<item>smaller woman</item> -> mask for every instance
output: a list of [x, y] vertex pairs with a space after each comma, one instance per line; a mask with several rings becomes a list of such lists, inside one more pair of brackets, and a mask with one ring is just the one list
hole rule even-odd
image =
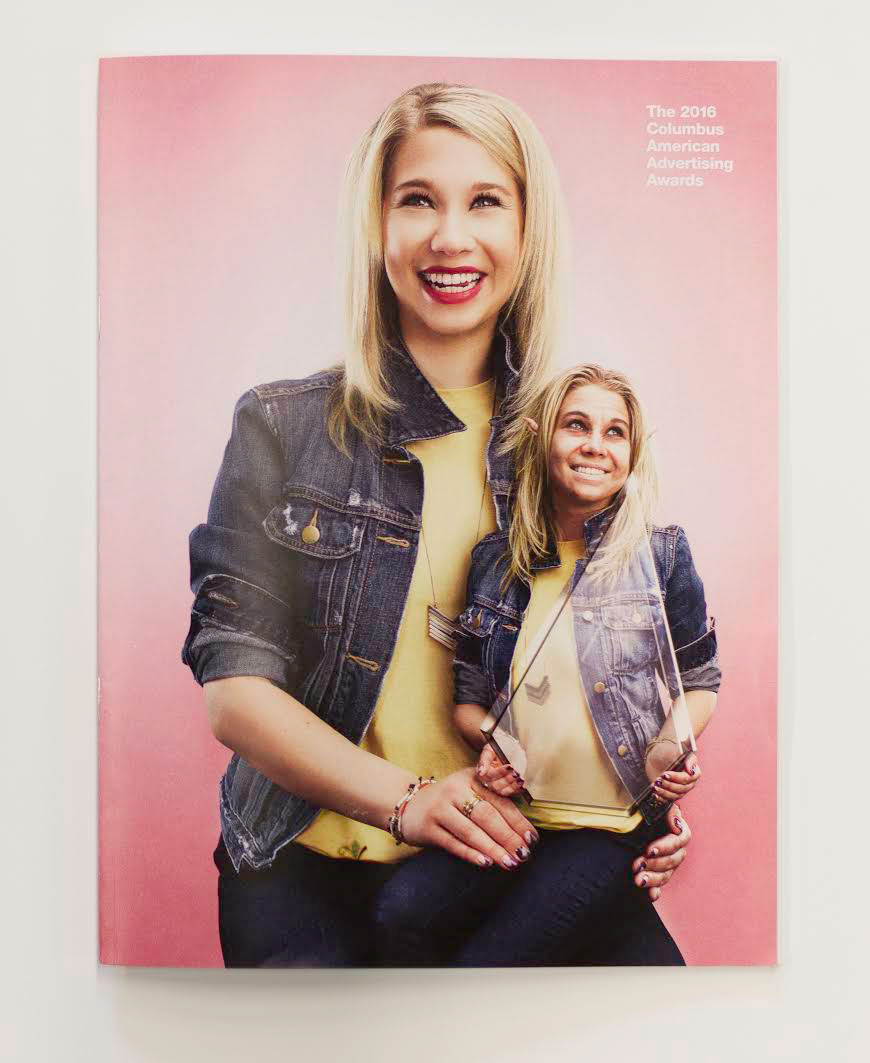
[[[701, 734], [712, 714], [720, 681], [715, 632], [708, 626], [703, 589], [683, 529], [653, 525], [657, 483], [643, 410], [628, 380], [618, 372], [584, 364], [557, 375], [508, 431], [505, 442], [516, 454], [517, 479], [509, 531], [489, 534], [474, 548], [455, 663], [455, 724], [468, 745], [481, 751], [476, 772], [481, 783], [501, 796], [516, 796], [524, 789], [550, 800], [519, 804], [541, 835], [533, 858], [505, 883], [488, 876], [447, 885], [433, 853], [429, 859], [430, 883], [422, 887], [392, 947], [408, 951], [423, 933], [456, 945], [450, 962], [473, 965], [527, 965], [575, 963], [682, 964], [682, 956], [655, 912], [632, 884], [631, 864], [642, 885], [649, 844], [660, 832], [662, 807], [689, 793], [701, 776], [696, 755], [690, 754], [678, 770], [670, 767], [679, 754], [670, 717], [656, 716], [655, 664], [645, 647], [653, 636], [635, 606], [623, 616], [607, 588], [649, 541], [694, 734]], [[582, 616], [622, 641], [611, 666], [619, 675], [603, 675], [588, 698], [579, 677], [571, 608], [560, 609], [567, 586], [590, 595]], [[510, 683], [531, 686], [539, 707], [514, 716], [515, 765], [528, 751], [533, 780], [501, 762], [481, 732], [491, 706]], [[549, 677], [530, 672], [546, 630]], [[457, 897], [455, 903], [427, 907], [424, 898], [436, 880], [440, 897]], [[543, 734], [527, 721], [549, 711], [554, 726]], [[568, 806], [558, 799], [574, 785], [584, 797]], [[595, 563], [582, 586], [577, 585], [594, 554]], [[563, 696], [547, 697], [551, 678]], [[634, 801], [646, 787], [645, 773], [651, 785], [644, 801]]]

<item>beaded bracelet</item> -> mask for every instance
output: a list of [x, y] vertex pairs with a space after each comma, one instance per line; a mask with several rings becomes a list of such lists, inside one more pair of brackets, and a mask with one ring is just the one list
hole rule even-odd
[[395, 807], [389, 819], [387, 828], [398, 846], [405, 841], [402, 831], [402, 819], [405, 808], [411, 799], [426, 786], [435, 782], [434, 775], [426, 779], [420, 777], [409, 785], [407, 790]]

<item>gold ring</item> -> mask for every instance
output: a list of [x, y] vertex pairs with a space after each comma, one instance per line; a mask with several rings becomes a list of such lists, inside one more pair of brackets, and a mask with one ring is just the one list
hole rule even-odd
[[481, 802], [482, 798], [473, 792], [471, 797], [463, 803], [459, 810], [467, 817], [471, 818], [472, 813], [477, 804]]

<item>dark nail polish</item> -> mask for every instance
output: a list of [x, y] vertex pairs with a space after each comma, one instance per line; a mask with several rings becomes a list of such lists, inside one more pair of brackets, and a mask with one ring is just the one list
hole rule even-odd
[[652, 850], [651, 848], [650, 855], [653, 857], [657, 857], [659, 852], [657, 848], [653, 848]]
[[681, 834], [683, 830], [683, 823], [678, 817], [675, 821], [675, 825]]
[[648, 876], [644, 875], [642, 878], [641, 883], [645, 889], [648, 883]]
[[645, 870], [647, 865], [645, 861], [641, 861], [638, 871], [643, 871]]
[[518, 858], [522, 861], [528, 860], [530, 854], [529, 850], [523, 846], [521, 846], [516, 850], [516, 854]]

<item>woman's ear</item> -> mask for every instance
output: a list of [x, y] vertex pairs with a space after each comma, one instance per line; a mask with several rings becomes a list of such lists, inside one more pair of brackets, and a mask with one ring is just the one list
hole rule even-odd
[[529, 428], [531, 432], [537, 435], [539, 430], [539, 426], [536, 421], [529, 417], [523, 417], [523, 419]]

